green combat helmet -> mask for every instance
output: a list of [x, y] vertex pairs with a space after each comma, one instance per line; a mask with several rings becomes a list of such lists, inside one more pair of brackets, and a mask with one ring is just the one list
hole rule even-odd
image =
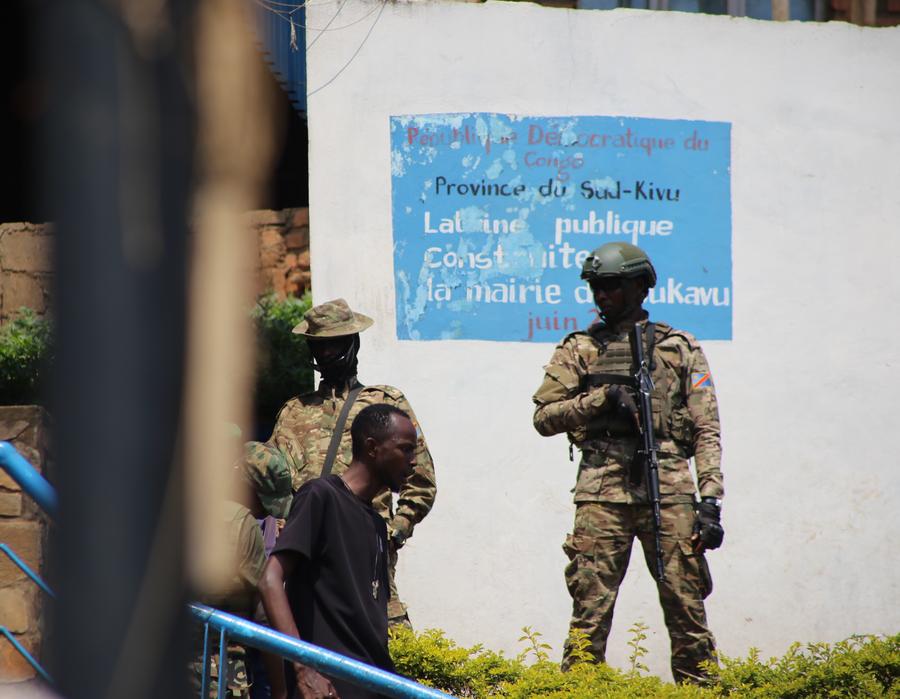
[[292, 483], [288, 465], [281, 453], [276, 449], [263, 443], [250, 441], [244, 444], [244, 457], [240, 466], [244, 477], [253, 488], [266, 512], [276, 518], [285, 518], [292, 499]]
[[638, 247], [627, 243], [613, 242], [601, 246], [594, 250], [584, 261], [581, 276], [583, 280], [590, 282], [604, 277], [619, 276], [631, 278], [643, 275], [647, 276], [649, 289], [656, 285], [657, 275], [646, 253]]

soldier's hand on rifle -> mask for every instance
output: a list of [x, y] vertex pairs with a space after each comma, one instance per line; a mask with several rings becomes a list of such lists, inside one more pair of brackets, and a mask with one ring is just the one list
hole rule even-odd
[[693, 529], [692, 542], [694, 551], [699, 554], [706, 550], [716, 549], [723, 543], [724, 531], [720, 523], [720, 507], [715, 497], [702, 497], [697, 507], [696, 516]]
[[633, 423], [637, 432], [640, 432], [640, 423], [637, 405], [631, 392], [623, 385], [614, 384], [607, 387], [605, 391], [605, 397], [611, 411], [619, 415], [624, 419]]

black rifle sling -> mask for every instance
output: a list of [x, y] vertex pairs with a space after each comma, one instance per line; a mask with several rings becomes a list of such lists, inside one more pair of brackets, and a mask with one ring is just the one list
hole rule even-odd
[[342, 437], [345, 425], [352, 405], [360, 392], [365, 387], [361, 384], [350, 391], [338, 417], [330, 442], [320, 477], [324, 477], [330, 474]]

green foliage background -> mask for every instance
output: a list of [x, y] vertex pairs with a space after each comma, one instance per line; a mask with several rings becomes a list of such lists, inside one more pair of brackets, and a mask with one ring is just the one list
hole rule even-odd
[[40, 318], [30, 308], [20, 308], [17, 317], [0, 327], [0, 405], [41, 404], [45, 401], [42, 392], [53, 356], [52, 327], [50, 321]]
[[308, 291], [302, 298], [290, 297], [280, 301], [272, 294], [263, 297], [258, 301], [251, 314], [255, 325], [257, 340], [257, 377], [255, 403], [257, 418], [274, 422], [277, 412], [288, 399], [312, 388], [314, 379], [307, 345], [302, 336], [293, 334], [292, 331], [312, 305], [311, 295]]
[[[306, 341], [291, 331], [311, 306], [311, 297], [309, 293], [300, 298], [291, 297], [280, 301], [273, 295], [263, 296], [250, 313], [256, 331], [257, 345], [257, 378], [255, 395], [256, 413], [260, 418], [273, 421], [280, 407], [291, 397], [312, 388], [313, 378]], [[54, 357], [53, 329], [50, 321], [39, 317], [30, 309], [22, 307], [18, 312], [18, 316], [0, 327], [0, 405], [43, 403], [42, 387]]]
[[889, 637], [855, 637], [836, 644], [794, 645], [784, 656], [763, 661], [755, 649], [744, 659], [720, 657], [720, 667], [710, 667], [711, 680], [707, 686], [677, 685], [642, 675], [646, 670], [640, 660], [646, 653], [640, 638], [646, 627], [639, 623], [631, 628], [633, 640], [630, 671], [589, 663], [583, 639], [575, 639], [577, 663], [565, 674], [548, 656], [549, 646], [540, 641], [540, 634], [526, 627], [521, 640], [527, 647], [515, 660], [479, 646], [460, 647], [436, 629], [417, 634], [406, 628], [393, 629], [389, 648], [399, 673], [458, 697], [503, 697], [513, 699], [536, 697], [552, 699], [614, 699], [658, 697], [680, 699], [700, 699], [722, 697], [750, 697], [754, 699], [841, 697], [900, 697], [900, 634]]

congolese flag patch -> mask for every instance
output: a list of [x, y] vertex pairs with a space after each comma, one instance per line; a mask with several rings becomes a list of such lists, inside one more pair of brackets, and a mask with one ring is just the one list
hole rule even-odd
[[702, 387], [705, 385], [711, 385], [711, 376], [710, 372], [691, 372], [691, 384], [694, 389]]

